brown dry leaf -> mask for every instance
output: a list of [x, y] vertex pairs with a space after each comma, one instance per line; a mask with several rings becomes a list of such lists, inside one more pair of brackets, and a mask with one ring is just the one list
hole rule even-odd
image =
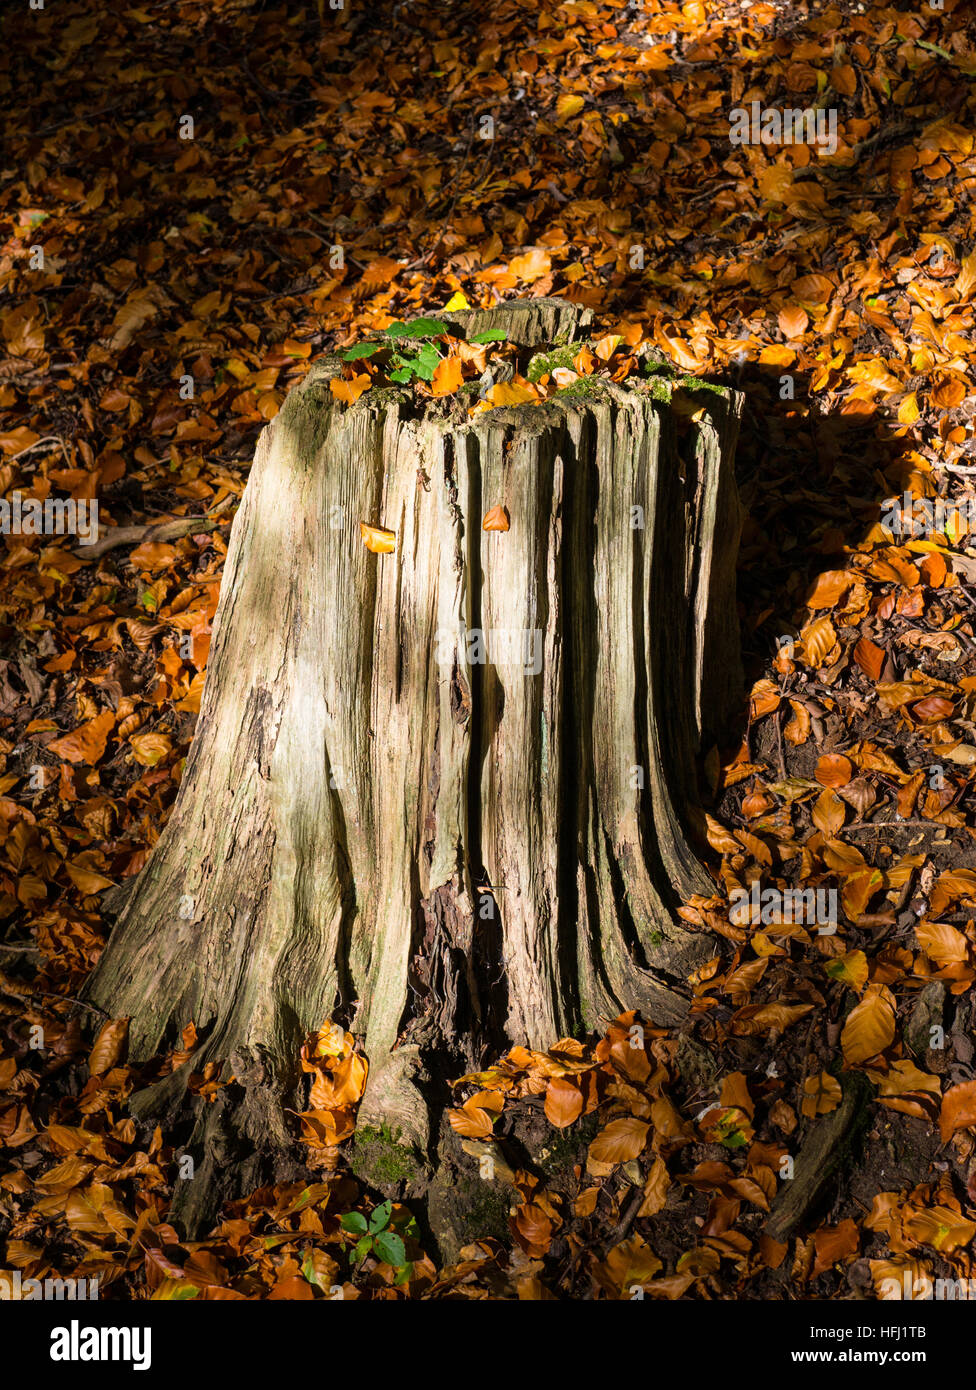
[[793, 746], [802, 746], [809, 738], [811, 727], [811, 717], [805, 706], [800, 702], [790, 699], [790, 705], [794, 717], [784, 726], [783, 735]]
[[494, 384], [488, 392], [488, 398], [492, 407], [515, 406], [522, 404], [539, 404], [542, 398], [537, 388], [529, 382], [519, 379]]
[[532, 1202], [525, 1202], [510, 1220], [512, 1231], [519, 1243], [530, 1257], [538, 1259], [546, 1253], [551, 1242], [553, 1230], [553, 1224], [550, 1216], [539, 1204]]
[[396, 537], [395, 532], [379, 527], [360, 522], [360, 535], [366, 549], [377, 554], [394, 553], [396, 546]]
[[779, 311], [777, 322], [780, 330], [786, 339], [801, 338], [806, 331], [809, 323], [809, 318], [806, 310], [797, 304], [789, 304]]
[[730, 1020], [731, 1031], [738, 1036], [744, 1036], [767, 1033], [773, 1030], [781, 1031], [809, 1013], [814, 1006], [808, 1004], [800, 1005], [793, 1005], [781, 1003], [770, 1003], [759, 1005], [750, 1005], [738, 1010]]
[[737, 853], [740, 849], [739, 843], [728, 830], [710, 815], [705, 812], [706, 836], [709, 844], [717, 853]]
[[846, 571], [827, 571], [819, 575], [805, 601], [807, 607], [812, 609], [831, 608], [835, 606], [853, 583], [854, 576]]
[[756, 862], [768, 867], [772, 866], [772, 854], [769, 848], [761, 838], [744, 830], [735, 831], [735, 837], [749, 852]]
[[509, 272], [524, 283], [532, 283], [548, 274], [551, 269], [551, 259], [549, 254], [543, 247], [535, 246], [528, 249], [527, 253], [514, 257], [509, 263], [508, 268]]
[[435, 367], [431, 384], [432, 394], [437, 397], [453, 394], [463, 383], [462, 363], [458, 357], [449, 356], [441, 360]]
[[916, 702], [911, 707], [912, 716], [924, 723], [935, 723], [952, 716], [956, 707], [953, 702], [941, 696], [933, 695]]
[[886, 656], [884, 648], [878, 646], [866, 638], [861, 638], [855, 646], [853, 654], [856, 663], [871, 680], [879, 680]]
[[814, 1233], [813, 1238], [816, 1254], [816, 1258], [810, 1277], [814, 1278], [832, 1268], [835, 1264], [848, 1262], [859, 1254], [860, 1234], [857, 1224], [849, 1218], [842, 1221], [837, 1225], [822, 1227]]
[[46, 745], [49, 751], [71, 763], [96, 764], [105, 753], [108, 736], [115, 724], [115, 715], [107, 711], [86, 722], [74, 731]]
[[563, 1128], [573, 1123], [582, 1114], [584, 1097], [578, 1086], [566, 1079], [555, 1077], [548, 1082], [544, 1105], [544, 1111], [551, 1124], [559, 1128]]
[[576, 115], [583, 109], [585, 102], [582, 96], [565, 93], [558, 97], [556, 104], [556, 113], [558, 121], [562, 123]]
[[815, 308], [828, 303], [835, 290], [833, 282], [823, 275], [817, 274], [808, 274], [794, 280], [791, 287], [792, 292], [800, 303]]
[[366, 373], [353, 375], [351, 381], [338, 377], [333, 377], [329, 383], [332, 394], [340, 401], [349, 406], [353, 405], [371, 386], [371, 377]]
[[152, 573], [169, 567], [178, 559], [178, 552], [174, 546], [163, 542], [145, 542], [130, 552], [129, 559], [131, 564], [141, 571]]
[[510, 528], [510, 522], [508, 513], [505, 507], [499, 504], [491, 508], [484, 516], [482, 526], [483, 531], [490, 532], [507, 532]]
[[113, 886], [114, 881], [87, 867], [71, 861], [66, 861], [65, 866], [72, 881], [82, 894], [87, 896], [100, 893]]
[[596, 357], [603, 362], [607, 362], [616, 350], [622, 340], [621, 334], [608, 334], [593, 343], [593, 351]]
[[868, 981], [869, 970], [867, 958], [862, 950], [854, 950], [828, 959], [825, 969], [829, 977], [836, 980], [849, 987], [859, 994]]
[[808, 1077], [804, 1085], [804, 1094], [800, 1110], [805, 1116], [814, 1117], [830, 1113], [841, 1103], [842, 1091], [839, 1082], [826, 1072], [821, 1071], [818, 1075]]
[[895, 1037], [895, 1017], [894, 1000], [889, 990], [884, 985], [869, 985], [861, 1001], [848, 1014], [841, 1035], [841, 1044], [845, 1060], [850, 1065], [856, 1065], [876, 1056], [888, 1047]]
[[869, 1070], [868, 1074], [873, 1082], [879, 1086], [879, 1096], [896, 1096], [919, 1091], [927, 1092], [937, 1095], [941, 1095], [941, 1085], [939, 1077], [930, 1073], [923, 1072], [910, 1060], [902, 1060], [894, 1063], [887, 1073]]
[[498, 1092], [486, 1092], [478, 1093], [466, 1100], [459, 1109], [453, 1109], [448, 1112], [449, 1123], [456, 1132], [467, 1138], [484, 1138], [493, 1134], [494, 1117], [501, 1113], [504, 1106], [504, 1097]]
[[976, 1125], [976, 1080], [961, 1083], [949, 1089], [943, 1096], [940, 1111], [940, 1133], [942, 1142], [946, 1143], [958, 1131]]
[[919, 944], [927, 956], [939, 967], [965, 961], [969, 954], [969, 944], [961, 932], [949, 924], [922, 919], [916, 924], [915, 931]]
[[135, 760], [143, 766], [151, 767], [156, 765], [173, 751], [172, 741], [167, 735], [155, 733], [148, 733], [141, 735], [133, 735], [129, 741]]
[[824, 754], [818, 761], [814, 774], [818, 782], [823, 786], [829, 788], [842, 787], [851, 781], [853, 770], [851, 761], [843, 755], [835, 754]]
[[628, 1116], [609, 1122], [590, 1144], [589, 1155], [595, 1162], [607, 1164], [618, 1164], [637, 1158], [644, 1150], [650, 1128], [649, 1124], [634, 1117]]
[[661, 1157], [656, 1157], [644, 1184], [644, 1198], [637, 1214], [638, 1219], [654, 1215], [664, 1208], [671, 1183], [666, 1164]]
[[846, 816], [845, 804], [835, 792], [828, 787], [823, 791], [812, 809], [811, 813], [814, 824], [826, 834], [833, 836], [844, 824]]
[[838, 645], [836, 632], [830, 619], [824, 616], [814, 620], [805, 626], [801, 632], [800, 659], [811, 668], [817, 668], [824, 665], [826, 658]]
[[951, 1252], [969, 1245], [976, 1233], [976, 1224], [946, 1206], [934, 1206], [910, 1214], [904, 1222], [905, 1233], [912, 1239], [942, 1252]]
[[626, 1291], [636, 1285], [646, 1285], [663, 1266], [661, 1261], [640, 1236], [635, 1236], [614, 1247], [609, 1253], [604, 1264], [606, 1274], [615, 1289]]

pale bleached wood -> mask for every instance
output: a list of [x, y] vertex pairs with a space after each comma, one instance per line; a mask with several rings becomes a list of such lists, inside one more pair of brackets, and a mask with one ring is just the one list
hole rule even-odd
[[[391, 1121], [424, 1146], [430, 1073], [476, 1065], [511, 1041], [541, 1049], [576, 1027], [595, 1028], [623, 1008], [640, 1008], [652, 1022], [677, 1024], [688, 1011], [687, 975], [713, 952], [709, 938], [689, 932], [674, 912], [683, 896], [710, 888], [686, 834], [700, 747], [729, 717], [739, 686], [734, 570], [739, 521], [731, 468], [739, 401], [734, 392], [702, 391], [680, 444], [666, 387], [599, 385], [541, 406], [498, 409], [470, 420], [458, 400], [419, 406], [406, 390], [372, 390], [351, 408], [338, 406], [327, 385], [337, 363], [317, 363], [262, 436], [229, 545], [201, 713], [177, 802], [147, 867], [125, 900], [88, 995], [115, 1014], [132, 1014], [132, 1054], [146, 1058], [194, 1019], [203, 1042], [187, 1068], [135, 1100], [141, 1114], [181, 1104], [186, 1072], [221, 1057], [241, 1084], [201, 1111], [193, 1140], [202, 1165], [176, 1207], [195, 1226], [221, 1198], [268, 1169], [286, 1142], [281, 1097], [293, 1097], [301, 1036], [335, 1016], [360, 1035], [372, 1069], [361, 1118]], [[572, 331], [572, 306], [539, 301], [472, 320], [478, 332], [495, 320], [538, 347]], [[526, 671], [492, 638], [485, 662], [471, 659], [470, 630], [539, 634], [539, 671]], [[396, 553], [376, 556], [359, 542], [360, 520], [396, 531]], [[485, 534], [480, 519], [496, 503], [508, 508], [511, 530]], [[243, 1167], [230, 1157], [241, 1134], [252, 1150]]]

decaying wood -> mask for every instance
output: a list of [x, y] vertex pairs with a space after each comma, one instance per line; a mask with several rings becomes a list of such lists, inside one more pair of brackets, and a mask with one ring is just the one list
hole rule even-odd
[[862, 1073], [853, 1072], [841, 1077], [842, 1098], [838, 1108], [817, 1122], [804, 1142], [796, 1162], [792, 1179], [784, 1184], [774, 1204], [765, 1228], [766, 1233], [781, 1244], [823, 1195], [837, 1170], [847, 1158], [872, 1093], [870, 1082]]
[[[280, 1092], [290, 1093], [300, 1038], [332, 1016], [361, 1034], [372, 1071], [360, 1117], [385, 1119], [426, 1145], [426, 1073], [478, 1064], [510, 1040], [538, 1048], [634, 1006], [656, 1022], [674, 1024], [688, 1011], [686, 978], [713, 950], [674, 915], [680, 898], [711, 886], [686, 838], [684, 810], [695, 801], [696, 756], [727, 722], [740, 692], [734, 570], [740, 518], [730, 469], [740, 400], [715, 388], [684, 394], [680, 413], [662, 384], [630, 389], [603, 382], [542, 406], [498, 409], [469, 419], [471, 399], [421, 403], [407, 391], [375, 388], [348, 409], [328, 389], [336, 362], [317, 363], [262, 436], [229, 546], [200, 717], [176, 805], [148, 865], [125, 897], [89, 997], [131, 1020], [131, 1054], [150, 1056], [192, 1018], [203, 1041], [189, 1064], [135, 1101], [145, 1114], [180, 1102], [187, 1072], [220, 1057], [236, 1077], [235, 1100], [203, 1111], [191, 1144], [204, 1166], [177, 1208], [192, 1227], [227, 1187], [227, 1123], [250, 1144], [250, 1177], [285, 1144]], [[543, 347], [579, 328], [572, 306], [542, 300], [466, 317], [467, 333], [499, 325], [527, 347]], [[360, 544], [360, 521], [394, 530], [396, 552], [377, 556]], [[510, 531], [483, 533], [480, 519], [496, 503], [508, 509]]]

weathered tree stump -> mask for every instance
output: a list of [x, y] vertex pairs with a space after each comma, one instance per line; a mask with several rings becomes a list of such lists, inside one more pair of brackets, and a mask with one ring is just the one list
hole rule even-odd
[[[659, 377], [627, 387], [586, 380], [543, 405], [496, 409], [469, 419], [470, 394], [423, 403], [410, 390], [373, 388], [352, 407], [339, 406], [327, 385], [337, 362], [317, 363], [262, 434], [227, 556], [200, 719], [174, 809], [147, 866], [127, 893], [88, 995], [115, 1015], [131, 1014], [131, 1053], [149, 1057], [192, 1019], [203, 1040], [189, 1064], [134, 1100], [144, 1114], [181, 1105], [188, 1071], [225, 1058], [236, 1080], [216, 1105], [200, 1106], [190, 1150], [199, 1154], [197, 1177], [179, 1200], [183, 1220], [193, 1229], [223, 1198], [267, 1177], [269, 1160], [289, 1142], [283, 1106], [296, 1108], [299, 1041], [331, 1016], [360, 1035], [372, 1069], [360, 1116], [385, 1119], [423, 1146], [431, 1078], [455, 1075], [514, 1041], [538, 1048], [635, 1007], [656, 1023], [677, 1024], [687, 1011], [686, 976], [712, 952], [708, 940], [684, 929], [673, 910], [684, 896], [711, 888], [687, 837], [685, 811], [696, 802], [696, 756], [727, 723], [740, 689], [734, 568], [740, 521], [731, 468], [740, 400], [734, 391], [668, 385]], [[520, 346], [541, 348], [575, 333], [581, 316], [572, 306], [544, 299], [452, 319], [473, 334], [498, 325]], [[395, 553], [374, 555], [360, 542], [360, 520], [396, 531]], [[511, 518], [508, 532], [483, 532], [482, 514], [500, 504]]]

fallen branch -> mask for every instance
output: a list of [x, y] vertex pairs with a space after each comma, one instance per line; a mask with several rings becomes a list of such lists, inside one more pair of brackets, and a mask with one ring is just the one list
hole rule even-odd
[[838, 1108], [815, 1125], [803, 1145], [796, 1161], [793, 1179], [787, 1182], [775, 1202], [764, 1230], [774, 1240], [781, 1244], [812, 1208], [847, 1155], [856, 1136], [872, 1092], [871, 1083], [863, 1073], [853, 1072], [840, 1077], [843, 1097]]
[[82, 558], [95, 559], [112, 550], [124, 546], [136, 546], [143, 543], [157, 543], [173, 541], [189, 534], [198, 534], [213, 531], [227, 519], [222, 516], [234, 499], [228, 496], [214, 510], [203, 517], [190, 517], [157, 524], [111, 528], [106, 536], [91, 544], [78, 547], [72, 553]]

